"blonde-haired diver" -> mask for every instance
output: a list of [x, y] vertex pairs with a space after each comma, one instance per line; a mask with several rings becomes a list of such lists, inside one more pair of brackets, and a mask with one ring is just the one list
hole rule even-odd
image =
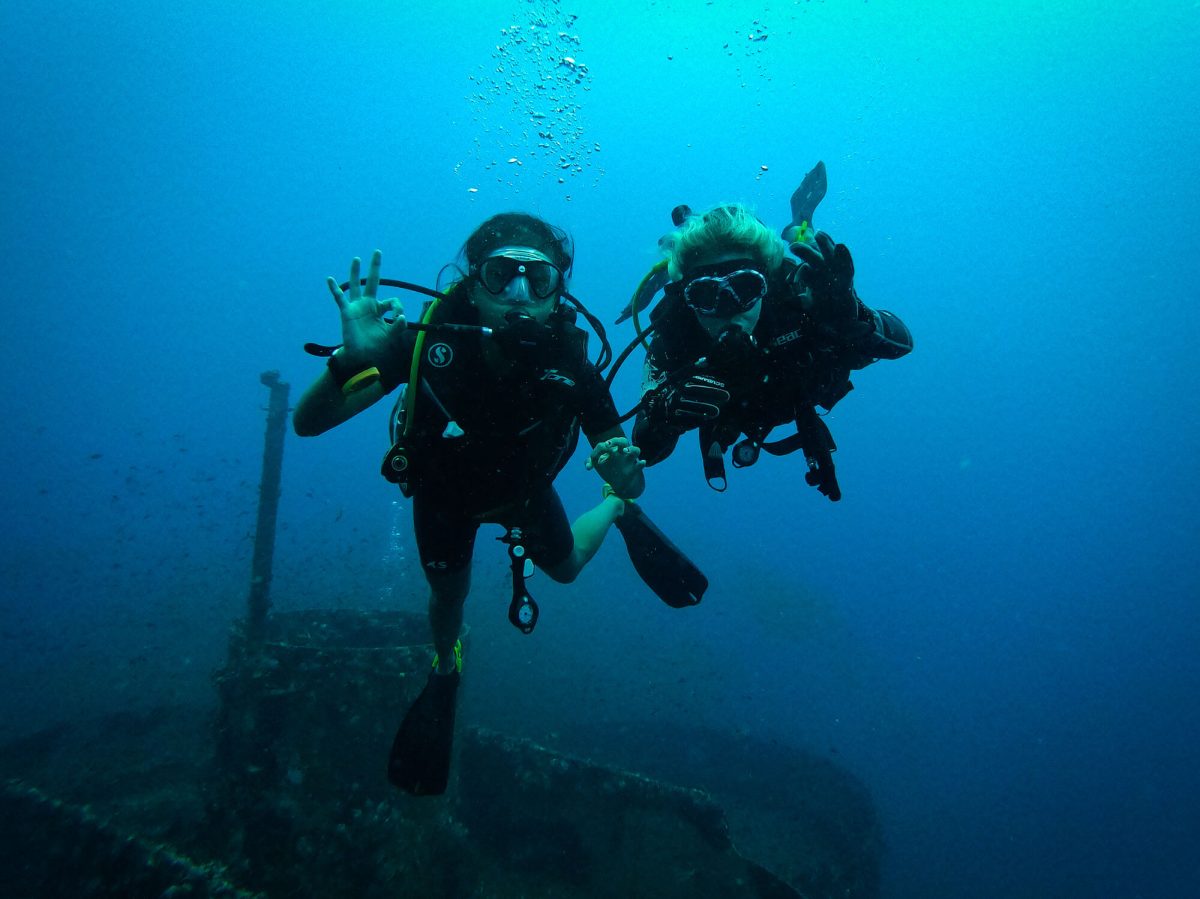
[[[647, 347], [642, 398], [632, 438], [650, 466], [668, 457], [685, 431], [698, 429], [706, 479], [715, 490], [726, 488], [724, 454], [731, 448], [735, 468], [755, 463], [763, 449], [774, 456], [802, 450], [808, 466], [804, 479], [834, 502], [842, 497], [831, 459], [835, 444], [817, 408], [828, 411], [851, 390], [850, 373], [882, 359], [897, 359], [912, 351], [912, 338], [905, 324], [893, 313], [868, 307], [853, 289], [854, 266], [849, 250], [824, 232], [812, 230], [812, 214], [825, 192], [825, 167], [819, 162], [792, 198], [792, 222], [783, 229], [786, 242], [742, 204], [722, 204], [700, 213], [678, 206], [672, 216], [677, 227], [658, 242], [665, 259], [654, 271], [656, 280], [644, 280], [634, 300], [632, 314], [661, 285], [665, 298], [651, 311], [649, 328], [639, 333]], [[778, 440], [767, 439], [774, 427], [793, 423], [796, 431]]]

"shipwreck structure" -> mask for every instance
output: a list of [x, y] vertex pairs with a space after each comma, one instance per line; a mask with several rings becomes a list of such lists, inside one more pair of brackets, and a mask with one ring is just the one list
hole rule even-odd
[[706, 746], [723, 760], [724, 779], [707, 777], [710, 767], [659, 760], [663, 770], [638, 773], [631, 765], [601, 764], [508, 735], [460, 726], [451, 788], [443, 798], [412, 798], [389, 787], [384, 764], [399, 714], [422, 688], [432, 651], [423, 618], [406, 612], [362, 610], [270, 611], [269, 587], [288, 388], [271, 372], [261, 380], [272, 392], [247, 616], [233, 629], [226, 664], [215, 674], [216, 709], [166, 708], [55, 726], [0, 748], [0, 878], [11, 896], [80, 897], [431, 897], [873, 897], [878, 894], [881, 839], [870, 796], [852, 776], [823, 759], [715, 732], [687, 734], [689, 746]]

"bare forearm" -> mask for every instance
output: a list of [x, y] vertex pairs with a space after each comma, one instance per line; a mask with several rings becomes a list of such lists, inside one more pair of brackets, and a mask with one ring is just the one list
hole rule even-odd
[[342, 423], [377, 402], [385, 394], [378, 382], [346, 396], [328, 371], [323, 371], [317, 379], [304, 393], [297, 404], [293, 413], [293, 427], [298, 436], [316, 436]]

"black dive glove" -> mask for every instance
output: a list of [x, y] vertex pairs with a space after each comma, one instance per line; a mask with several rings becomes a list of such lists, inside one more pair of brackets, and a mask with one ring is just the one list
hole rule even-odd
[[844, 244], [836, 244], [826, 232], [817, 231], [814, 237], [815, 245], [799, 242], [790, 244], [789, 249], [801, 262], [792, 278], [803, 307], [816, 324], [822, 336], [846, 344], [854, 343], [872, 330], [873, 324], [860, 318], [860, 303], [853, 287], [854, 266], [850, 252]]
[[693, 375], [678, 383], [665, 385], [649, 393], [643, 401], [646, 416], [651, 420], [671, 425], [682, 430], [687, 430], [718, 417], [722, 407], [731, 397], [723, 381], [708, 375]]

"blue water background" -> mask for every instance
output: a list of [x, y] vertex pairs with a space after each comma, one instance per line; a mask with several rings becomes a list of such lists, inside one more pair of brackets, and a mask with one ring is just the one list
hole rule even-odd
[[[887, 843], [886, 896], [1182, 896], [1200, 893], [1198, 518], [1197, 218], [1200, 213], [1200, 11], [1195, 3], [692, 2], [484, 2], [434, 11], [371, 3], [5, 4], [0, 10], [0, 257], [5, 344], [0, 634], [1, 734], [8, 737], [69, 717], [166, 702], [204, 702], [247, 583], [266, 395], [258, 373], [278, 368], [297, 394], [321, 369], [299, 346], [338, 338], [336, 313], [322, 280], [379, 246], [386, 275], [430, 283], [478, 221], [505, 208], [531, 209], [570, 229], [579, 244], [573, 290], [609, 323], [650, 264], [673, 205], [743, 200], [781, 228], [792, 188], [818, 158], [827, 162], [831, 187], [816, 222], [853, 249], [861, 297], [902, 315], [917, 337], [914, 355], [858, 374], [855, 391], [831, 416], [845, 501], [833, 506], [801, 483], [799, 459], [766, 459], [719, 496], [706, 488], [690, 444], [652, 472], [645, 507], [707, 570], [714, 584], [701, 607], [665, 609], [635, 579], [616, 536], [574, 586], [534, 580], [544, 619], [527, 639], [504, 622], [507, 588], [503, 549], [482, 533], [468, 618], [473, 627], [465, 718], [541, 739], [585, 721], [701, 722], [828, 753], [868, 783], [879, 805]], [[382, 406], [317, 440], [288, 440], [274, 591], [278, 606], [423, 607], [405, 508], [375, 472], [386, 443]], [[599, 494], [580, 457], [559, 481], [569, 512], [581, 513]], [[563, 147], [538, 149], [532, 110], [567, 134]], [[634, 364], [615, 387], [623, 409], [637, 400]], [[530, 49], [539, 16], [552, 40], [540, 62]], [[580, 83], [561, 80], [569, 53]]]

